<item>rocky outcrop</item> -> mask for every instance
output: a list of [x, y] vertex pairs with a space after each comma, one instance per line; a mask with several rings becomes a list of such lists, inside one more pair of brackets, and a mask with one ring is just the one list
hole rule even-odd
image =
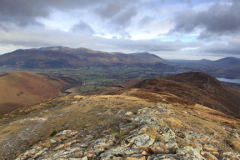
[[[222, 152], [213, 146], [218, 143], [215, 137], [216, 135], [209, 136], [191, 131], [185, 132], [181, 131], [176, 128], [169, 128], [169, 126], [165, 124], [163, 119], [159, 117], [166, 115], [174, 117], [175, 113], [171, 110], [171, 106], [159, 104], [155, 107], [151, 108], [140, 108], [136, 114], [119, 112], [119, 114], [126, 115], [126, 121], [120, 123], [118, 127], [111, 131], [111, 134], [103, 133], [100, 137], [90, 133], [80, 140], [78, 137], [82, 136], [80, 132], [69, 130], [64, 130], [58, 133], [50, 139], [40, 143], [32, 147], [27, 151], [19, 156], [16, 160], [63, 160], [86, 160], [97, 159], [108, 160], [112, 159], [117, 160], [157, 160], [161, 159], [178, 160], [205, 160], [209, 159], [213, 160], [218, 159], [239, 159], [240, 157], [239, 153], [227, 152]], [[182, 145], [184, 144], [193, 144], [193, 139], [195, 140], [193, 145]]]

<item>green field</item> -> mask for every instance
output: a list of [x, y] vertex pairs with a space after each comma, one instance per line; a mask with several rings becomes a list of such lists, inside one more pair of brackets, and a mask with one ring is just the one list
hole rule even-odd
[[97, 84], [105, 85], [119, 83], [134, 79], [142, 79], [154, 77], [160, 77], [165, 75], [164, 70], [160, 69], [153, 69], [149, 67], [148, 68], [134, 67], [130, 67], [122, 66], [120, 67], [109, 67], [105, 68], [99, 67], [91, 67], [71, 68], [49, 69], [13, 69], [15, 68], [8, 69], [4, 68], [0, 68], [0, 72], [22, 71], [29, 71], [31, 72], [45, 74], [50, 76], [59, 77], [68, 76], [73, 78], [77, 80], [88, 82], [94, 82]]

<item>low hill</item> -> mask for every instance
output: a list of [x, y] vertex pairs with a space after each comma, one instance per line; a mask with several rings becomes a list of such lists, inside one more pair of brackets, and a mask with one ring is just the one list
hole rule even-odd
[[239, 66], [235, 66], [230, 68], [227, 68], [223, 70], [219, 73], [221, 73], [221, 76], [226, 77], [224, 78], [235, 79], [240, 79], [240, 64]]
[[0, 91], [1, 89], [0, 96], [0, 115], [11, 111], [23, 106], [28, 105], [34, 104], [48, 99], [52, 99], [62, 95], [62, 94], [61, 90], [68, 86], [69, 84], [57, 78], [50, 77], [33, 73], [27, 72], [13, 72], [15, 73], [0, 74]]
[[214, 106], [218, 107], [215, 109], [220, 108], [230, 110], [236, 115], [240, 114], [240, 93], [239, 91], [229, 87], [212, 76], [201, 72], [191, 72], [187, 73], [184, 73], [172, 76], [168, 76], [164, 79], [172, 80], [177, 82], [181, 82], [198, 88], [202, 90], [204, 93], [206, 95], [214, 101], [218, 103], [214, 104], [214, 102], [207, 105], [205, 106]]
[[149, 52], [139, 52], [137, 53], [133, 53], [130, 55], [134, 55], [134, 56], [142, 59], [147, 60], [151, 62], [165, 62], [163, 59], [156, 55], [148, 53]]
[[239, 58], [231, 57], [227, 57], [217, 60], [213, 61], [205, 59], [199, 60], [168, 60], [166, 61], [169, 62], [171, 64], [183, 65], [188, 66], [193, 66], [210, 67], [221, 67], [221, 69], [224, 69], [233, 67], [240, 66], [240, 60]]
[[144, 80], [142, 79], [133, 79], [135, 80], [132, 80], [125, 82], [112, 85], [115, 87], [127, 88], [132, 86]]
[[[233, 116], [237, 116], [240, 111], [240, 92], [225, 85], [213, 77], [207, 74], [200, 72], [191, 72], [160, 78], [153, 78], [144, 80], [137, 84], [131, 87], [134, 88], [144, 89], [148, 91], [152, 91], [159, 94], [159, 95], [172, 94], [178, 97], [191, 102], [201, 104], [208, 107], [218, 110], [222, 112]], [[123, 94], [129, 90], [122, 90], [117, 92], [113, 94]], [[141, 98], [147, 97], [143, 95]], [[182, 101], [186, 104], [187, 102]], [[136, 95], [139, 96], [141, 95]]]
[[227, 57], [225, 58], [224, 58], [214, 61], [213, 62], [214, 65], [226, 67], [239, 66], [240, 64], [240, 59], [239, 58], [231, 57]]
[[[76, 49], [65, 47], [57, 46], [59, 47], [48, 47], [36, 49], [25, 49], [17, 50], [13, 52], [5, 54], [0, 56], [0, 66], [10, 66], [24, 68], [65, 68], [70, 67], [93, 66], [109, 66], [128, 65], [132, 65], [144, 63], [152, 63], [153, 61], [151, 60], [139, 58], [133, 55], [115, 52], [107, 52], [97, 51], [89, 49], [83, 48], [76, 48]], [[161, 61], [155, 61], [158, 62], [163, 62]]]

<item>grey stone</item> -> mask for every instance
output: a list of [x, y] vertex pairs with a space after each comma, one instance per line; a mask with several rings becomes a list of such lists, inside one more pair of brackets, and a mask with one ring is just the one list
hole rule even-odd
[[147, 160], [162, 160], [166, 159], [175, 160], [184, 160], [184, 158], [180, 156], [172, 154], [156, 154], [158, 155], [153, 155], [149, 156]]
[[132, 123], [123, 124], [125, 125], [120, 125], [119, 129], [120, 127], [120, 133], [125, 133], [129, 132], [134, 129], [137, 128], [135, 127], [141, 125], [137, 122], [130, 122]]
[[199, 152], [197, 150], [190, 146], [186, 146], [180, 149], [177, 149], [176, 153], [178, 156], [182, 156], [186, 158], [190, 158], [194, 160], [205, 160], [205, 158], [201, 156]]
[[48, 148], [45, 148], [41, 150], [34, 155], [33, 158], [37, 158], [42, 155], [42, 154], [48, 150]]
[[166, 141], [170, 141], [170, 140], [175, 138], [175, 134], [169, 127], [165, 125], [166, 126], [162, 127], [161, 131], [163, 132], [163, 131], [167, 133], [162, 134], [162, 136], [165, 140]]
[[146, 134], [140, 134], [142, 135], [138, 135], [133, 137], [127, 140], [131, 143], [134, 143], [135, 144], [139, 147], [148, 147], [153, 144], [155, 140]]

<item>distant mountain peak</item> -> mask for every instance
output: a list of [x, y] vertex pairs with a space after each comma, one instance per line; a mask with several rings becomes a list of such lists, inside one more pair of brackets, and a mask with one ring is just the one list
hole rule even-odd
[[202, 61], [209, 62], [212, 60], [204, 59], [199, 60], [201, 61], [204, 62]]
[[[130, 53], [133, 54], [151, 54], [148, 52], [137, 52], [135, 53]], [[151, 55], [153, 55], [152, 53]]]
[[56, 50], [64, 48], [68, 48], [67, 47], [61, 46], [51, 46], [49, 47], [42, 47], [38, 49], [43, 50]]

